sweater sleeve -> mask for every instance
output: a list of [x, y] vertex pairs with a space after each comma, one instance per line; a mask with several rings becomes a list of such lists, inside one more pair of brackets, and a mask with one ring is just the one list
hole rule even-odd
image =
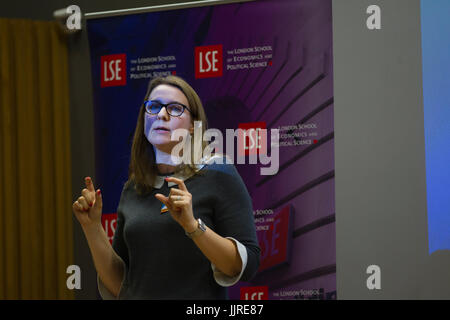
[[248, 257], [247, 253], [247, 249], [237, 240], [230, 237], [226, 237], [233, 241], [236, 245], [242, 263], [242, 267], [240, 273], [233, 277], [228, 276], [223, 273], [218, 269], [217, 269], [215, 265], [211, 263], [212, 268], [215, 281], [220, 285], [224, 287], [228, 287], [233, 285], [237, 283], [241, 278], [243, 273], [246, 268]]
[[249, 281], [256, 273], [258, 269], [260, 261], [260, 249], [257, 239], [251, 198], [243, 181], [233, 164], [224, 164], [220, 165], [213, 165], [211, 169], [216, 170], [215, 181], [217, 188], [217, 197], [214, 208], [214, 217], [215, 231], [221, 236], [237, 240], [245, 249], [247, 253], [247, 262], [240, 278], [241, 281]]

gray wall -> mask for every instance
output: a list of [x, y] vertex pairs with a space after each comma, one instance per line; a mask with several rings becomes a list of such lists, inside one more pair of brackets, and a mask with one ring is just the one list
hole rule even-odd
[[[333, 0], [334, 34], [335, 144], [337, 257], [337, 291], [339, 299], [387, 299], [450, 298], [450, 252], [437, 252], [428, 257], [428, 241], [426, 195], [421, 55], [420, 0], [377, 1], [357, 0]], [[366, 8], [374, 3], [381, 7], [381, 30], [368, 30], [366, 26]], [[366, 268], [370, 265], [378, 265], [381, 270], [381, 290], [369, 290], [366, 285]]]
[[[337, 241], [337, 285], [338, 299], [385, 299], [450, 298], [450, 255], [446, 252], [438, 252], [428, 257], [422, 85], [421, 77], [420, 0], [333, 0], [335, 132], [336, 225]], [[83, 186], [83, 178], [89, 175], [94, 178], [93, 106], [87, 33], [83, 31], [69, 39], [72, 152], [72, 172], [74, 200]], [[0, 2], [0, 17], [52, 20], [52, 11], [73, 4], [79, 5], [83, 12], [90, 12], [182, 2], [185, 1], [86, 1], [48, 1], [42, 2], [18, 0]], [[78, 223], [74, 220], [75, 261], [82, 269], [82, 290], [75, 292], [79, 299], [96, 299], [95, 274], [87, 245]], [[369, 31], [366, 27], [366, 7], [376, 3], [382, 8], [382, 30]], [[374, 264], [381, 267], [381, 290], [369, 290], [366, 286], [366, 267]]]

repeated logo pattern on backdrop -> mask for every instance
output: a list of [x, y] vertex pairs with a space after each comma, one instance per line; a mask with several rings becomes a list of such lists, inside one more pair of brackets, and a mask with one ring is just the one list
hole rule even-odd
[[[235, 165], [252, 196], [255, 223], [262, 252], [260, 270], [250, 283], [239, 282], [228, 290], [231, 299], [336, 299], [336, 258], [334, 192], [334, 157], [332, 35], [331, 0], [266, 0], [153, 12], [88, 20], [87, 28], [90, 43], [95, 113], [96, 178], [104, 196], [104, 215], [103, 224], [111, 240], [115, 229], [117, 207], [124, 183], [127, 179], [131, 145], [138, 112], [141, 105], [149, 82], [153, 77], [175, 74], [187, 80], [199, 94], [206, 111], [209, 127], [219, 129], [225, 137], [226, 129], [242, 129], [244, 136], [235, 153], [248, 161]], [[261, 175], [260, 170], [265, 164], [252, 164], [247, 160], [255, 154], [259, 156], [272, 154], [270, 129], [279, 129], [279, 168], [275, 175]]]

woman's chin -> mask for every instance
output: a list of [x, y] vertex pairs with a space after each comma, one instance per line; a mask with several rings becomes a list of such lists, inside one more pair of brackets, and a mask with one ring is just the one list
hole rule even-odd
[[171, 137], [169, 136], [158, 135], [154, 135], [152, 134], [149, 138], [148, 140], [153, 146], [158, 147], [164, 147], [162, 146], [173, 144], [174, 141], [171, 141]]
[[173, 141], [160, 139], [161, 140], [156, 141], [152, 141], [151, 143], [154, 147], [160, 151], [170, 154], [174, 146], [174, 142]]

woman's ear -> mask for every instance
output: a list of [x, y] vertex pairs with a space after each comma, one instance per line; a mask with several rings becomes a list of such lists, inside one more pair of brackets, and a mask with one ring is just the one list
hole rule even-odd
[[194, 132], [194, 127], [192, 124], [191, 127], [189, 128], [189, 132], [192, 136]]

